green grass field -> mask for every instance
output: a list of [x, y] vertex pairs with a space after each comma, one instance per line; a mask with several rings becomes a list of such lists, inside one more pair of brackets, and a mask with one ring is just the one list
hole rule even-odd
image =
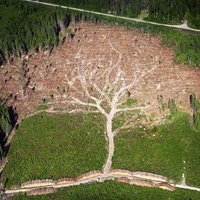
[[168, 191], [160, 189], [143, 187], [136, 186], [120, 183], [113, 181], [108, 181], [103, 183], [94, 183], [90, 185], [82, 185], [74, 187], [65, 188], [59, 189], [56, 193], [47, 195], [37, 196], [31, 196], [19, 195], [10, 199], [15, 200], [46, 200], [84, 200], [200, 200], [200, 193], [198, 192], [180, 189], [177, 189], [173, 192]]
[[[13, 139], [10, 150], [8, 155], [9, 161], [3, 173], [3, 178], [6, 188], [29, 180], [50, 178], [57, 179], [63, 177], [75, 177], [83, 173], [96, 169], [102, 169], [104, 163], [106, 159], [106, 142], [104, 136], [105, 126], [105, 122], [100, 114], [49, 114], [44, 112], [26, 119], [22, 122]], [[115, 150], [113, 160], [112, 168], [116, 168], [127, 169], [133, 171], [145, 171], [160, 174], [172, 179], [177, 183], [181, 181], [182, 173], [185, 173], [186, 183], [191, 186], [200, 186], [200, 170], [199, 166], [200, 160], [200, 132], [192, 126], [191, 119], [188, 115], [179, 113], [176, 117], [168, 121], [164, 125], [150, 128], [140, 127], [122, 131], [115, 137]], [[120, 126], [117, 120], [113, 126]]]
[[[200, 150], [200, 134], [189, 122], [189, 117], [184, 114], [179, 114], [176, 118], [169, 122], [164, 125], [144, 130], [145, 127], [137, 128], [129, 130], [131, 131], [126, 130], [120, 133], [115, 139], [115, 151], [113, 161], [113, 168], [119, 168], [128, 169], [132, 171], [145, 171], [149, 172], [156, 173], [163, 175], [178, 182], [181, 180], [181, 176], [184, 171], [185, 174], [187, 183], [191, 185], [199, 186], [200, 184], [199, 178], [193, 179], [200, 174], [199, 164], [200, 158], [199, 154]], [[184, 161], [186, 162], [184, 165]]]
[[9, 161], [5, 168], [3, 175], [4, 180], [8, 179], [6, 187], [16, 184], [19, 184], [26, 181], [34, 179], [43, 179], [50, 178], [57, 179], [63, 177], [75, 177], [83, 173], [96, 169], [101, 169], [106, 159], [106, 142], [104, 136], [104, 121], [99, 114], [56, 114], [40, 113], [25, 120], [21, 123], [11, 144], [8, 156]]

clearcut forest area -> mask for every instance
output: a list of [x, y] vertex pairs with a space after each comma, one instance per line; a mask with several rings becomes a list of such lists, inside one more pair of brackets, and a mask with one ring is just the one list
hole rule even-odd
[[[199, 18], [200, 12], [197, 1], [184, 0], [180, 1], [175, 0], [165, 1], [115, 1], [111, 0], [87, 1], [46, 1], [49, 5], [41, 4], [41, 1], [32, 1], [0, 0], [0, 127], [0, 153], [1, 157], [0, 166], [1, 174], [0, 199], [110, 199], [175, 199], [188, 199], [196, 200], [200, 199], [200, 153], [200, 47]], [[163, 26], [159, 23], [172, 25], [185, 24], [197, 31]], [[158, 23], [155, 25], [116, 17], [122, 16]], [[73, 10], [60, 7], [56, 7], [51, 4], [75, 7]], [[104, 14], [116, 15], [114, 17]], [[99, 13], [87, 12], [94, 11]], [[75, 10], [79, 8], [84, 10]]]

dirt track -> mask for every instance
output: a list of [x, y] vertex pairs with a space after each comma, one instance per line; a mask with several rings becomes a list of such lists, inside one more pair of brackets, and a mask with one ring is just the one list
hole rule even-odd
[[179, 25], [175, 25], [165, 24], [154, 22], [148, 21], [138, 18], [133, 18], [122, 16], [111, 14], [97, 12], [88, 10], [82, 9], [66, 6], [62, 6], [58, 4], [47, 3], [45, 2], [40, 1], [26, 0], [22, 0], [25, 1], [38, 4], [42, 4], [47, 6], [56, 7], [61, 7], [61, 8], [73, 10], [78, 11], [89, 13], [92, 13], [97, 15], [101, 15], [114, 18], [123, 19], [130, 21], [133, 21], [141, 23], [152, 24], [157, 26], [161, 26], [173, 28], [183, 29], [192, 31], [196, 32], [200, 32], [200, 30], [198, 29], [191, 28], [187, 26], [187, 20], [183, 22], [185, 23]]

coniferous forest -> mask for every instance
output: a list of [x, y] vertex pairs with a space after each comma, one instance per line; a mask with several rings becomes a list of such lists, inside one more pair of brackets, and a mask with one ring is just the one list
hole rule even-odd
[[147, 20], [162, 22], [175, 23], [179, 23], [185, 19], [187, 19], [190, 25], [195, 28], [200, 28], [200, 0], [44, 0], [47, 2], [56, 3], [71, 6], [82, 8], [85, 8], [101, 12], [111, 13], [119, 15], [123, 15], [131, 17], [136, 17], [143, 12], [147, 14], [146, 17]]
[[29, 50], [33, 50], [37, 51], [41, 48], [50, 48], [58, 44], [58, 38], [60, 27], [68, 23], [69, 16], [66, 16], [62, 10], [51, 8], [45, 6], [41, 6], [33, 5], [29, 3], [15, 0], [0, 0], [0, 36], [0, 59], [1, 61], [13, 56], [19, 57], [23, 54], [27, 53]]

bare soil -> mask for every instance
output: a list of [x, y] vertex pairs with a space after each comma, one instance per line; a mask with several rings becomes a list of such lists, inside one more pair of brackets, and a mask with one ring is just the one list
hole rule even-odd
[[[60, 108], [68, 109], [68, 105], [62, 103], [70, 92], [66, 76], [73, 76], [72, 70], [75, 66], [84, 64], [88, 67], [96, 67], [99, 69], [115, 64], [120, 64], [126, 73], [128, 78], [130, 74], [135, 68], [135, 73], [141, 74], [153, 64], [157, 65], [157, 69], [152, 73], [148, 74], [138, 82], [130, 92], [132, 97], [134, 97], [138, 102], [145, 103], [149, 102], [153, 105], [150, 114], [159, 114], [158, 103], [157, 99], [158, 95], [162, 95], [164, 102], [167, 102], [169, 98], [174, 99], [182, 109], [189, 111], [189, 95], [194, 92], [200, 98], [200, 70], [188, 67], [182, 64], [178, 64], [173, 61], [173, 49], [162, 45], [160, 37], [156, 35], [150, 35], [134, 30], [128, 30], [122, 27], [108, 25], [85, 23], [82, 22], [77, 24], [71, 24], [69, 28], [76, 34], [73, 39], [67, 38], [65, 42], [54, 49], [49, 56], [49, 52], [34, 53], [15, 60], [10, 64], [3, 65], [0, 69], [0, 97], [2, 97], [8, 106], [13, 106], [18, 114], [20, 119], [33, 112], [37, 109], [38, 105], [48, 101], [52, 101], [52, 108]], [[119, 55], [117, 50], [122, 56], [120, 63], [117, 63]], [[113, 47], [116, 51], [111, 51]]]

